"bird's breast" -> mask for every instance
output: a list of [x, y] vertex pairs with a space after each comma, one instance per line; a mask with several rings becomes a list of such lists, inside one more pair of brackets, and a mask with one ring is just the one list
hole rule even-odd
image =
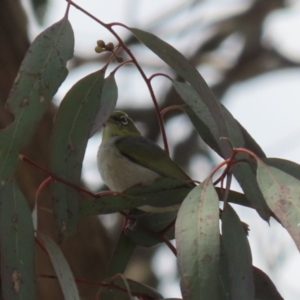
[[124, 156], [119, 152], [115, 145], [116, 140], [120, 137], [113, 137], [101, 143], [98, 152], [98, 165], [101, 176], [103, 180], [110, 190], [121, 192], [139, 184], [148, 185], [161, 176], [159, 174], [136, 163]]

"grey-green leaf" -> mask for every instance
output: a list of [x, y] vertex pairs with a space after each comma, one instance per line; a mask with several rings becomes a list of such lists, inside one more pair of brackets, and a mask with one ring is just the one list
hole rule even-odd
[[133, 242], [131, 238], [126, 236], [123, 230], [120, 234], [118, 241], [112, 254], [112, 256], [106, 273], [106, 277], [112, 277], [116, 275], [117, 274], [124, 273], [124, 272], [129, 261], [133, 253], [136, 248], [136, 244]]
[[[191, 191], [191, 187], [182, 186], [182, 183], [168, 178], [164, 178], [148, 186], [140, 186], [134, 187], [119, 195], [108, 195], [86, 201], [82, 201], [80, 204], [80, 213], [82, 216], [91, 215], [106, 214], [139, 207], [145, 204], [158, 207], [163, 207], [181, 203], [186, 196]], [[245, 195], [231, 190], [228, 197], [229, 202], [252, 208], [251, 203], [246, 199]], [[222, 202], [223, 192], [220, 188], [216, 188], [220, 200]]]
[[112, 113], [115, 107], [117, 101], [118, 95], [118, 90], [114, 75], [112, 72], [108, 77], [104, 79], [104, 83], [101, 95], [100, 107], [98, 108], [98, 112], [94, 120], [93, 125], [90, 132], [90, 136], [94, 135], [103, 125], [107, 120]]
[[[60, 106], [55, 119], [51, 143], [51, 156], [52, 160], [51, 167], [51, 172], [75, 185], [80, 185], [82, 163], [87, 143], [95, 118], [103, 99], [101, 98], [104, 82], [104, 71], [100, 70], [85, 77], [75, 84], [69, 91], [64, 98]], [[58, 182], [52, 184], [53, 190], [54, 208], [56, 220], [61, 238], [65, 238], [76, 231], [79, 214], [79, 209], [80, 195], [75, 189]]]
[[299, 180], [283, 171], [271, 166], [269, 166], [260, 160], [258, 160], [257, 179], [259, 186], [267, 203], [272, 211], [279, 219], [284, 227], [286, 228], [296, 244], [297, 248], [300, 250], [300, 213], [300, 180]]
[[1, 286], [3, 298], [12, 300], [27, 299], [36, 299], [35, 273], [34, 256], [34, 233], [31, 213], [26, 200], [16, 184], [15, 180], [10, 181], [2, 184], [0, 191], [0, 224], [1, 246]]
[[[157, 55], [171, 67], [174, 71], [188, 82], [205, 104], [208, 110], [215, 120], [216, 126], [218, 133], [213, 136], [224, 137], [229, 137], [228, 130], [230, 129], [232, 134], [231, 136], [235, 135], [238, 139], [231, 142], [236, 146], [243, 146], [243, 138], [239, 131], [238, 127], [234, 121], [231, 115], [224, 115], [221, 110], [219, 102], [215, 98], [212, 92], [202, 77], [193, 65], [179, 52], [172, 46], [150, 33], [134, 28], [128, 28], [138, 39]], [[229, 158], [231, 151], [230, 145], [225, 141], [217, 139], [216, 141], [224, 156]]]
[[218, 275], [218, 271], [220, 248], [219, 217], [219, 201], [218, 196], [212, 184], [211, 180], [205, 180], [202, 184], [193, 189], [185, 199], [178, 213], [175, 228], [175, 234], [177, 250], [178, 266], [181, 282], [181, 290], [184, 299], [194, 300], [205, 299], [218, 299], [218, 291], [217, 287], [219, 282]]
[[261, 160], [268, 165], [276, 168], [294, 177], [299, 180], [300, 180], [300, 165], [292, 161], [286, 160], [287, 159], [273, 158], [266, 158]]
[[49, 237], [45, 235], [39, 234], [38, 237], [42, 240], [45, 247], [49, 255], [55, 271], [57, 278], [59, 282], [65, 299], [79, 300], [81, 299], [71, 270], [69, 265], [61, 250], [57, 244]]
[[41, 33], [34, 41], [28, 50], [20, 67], [18, 75], [11, 90], [6, 106], [14, 115], [14, 122], [7, 127], [0, 135], [0, 178], [9, 178], [14, 172], [18, 162], [18, 153], [19, 149], [29, 142], [32, 136], [34, 128], [43, 115], [54, 95], [66, 77], [68, 72], [66, 66], [67, 61], [73, 56], [74, 42], [74, 37], [72, 28], [68, 20], [64, 18]]
[[154, 183], [148, 186], [136, 186], [119, 195], [107, 196], [96, 198], [92, 200], [81, 202], [81, 215], [105, 214], [138, 207], [145, 205], [148, 205], [156, 207], [165, 207], [181, 203], [190, 190], [183, 181], [167, 178], [161, 178]]
[[[219, 141], [221, 137], [218, 127], [216, 117], [209, 109], [205, 101], [195, 90], [190, 84], [174, 81], [174, 87], [178, 93], [187, 104], [188, 106], [183, 108], [202, 138], [208, 145], [222, 157], [226, 158], [220, 147]], [[252, 205], [258, 212], [263, 219], [269, 220], [270, 214], [269, 210], [259, 190], [256, 182], [254, 170], [247, 164], [239, 164], [233, 167], [233, 173], [240, 184]], [[228, 137], [231, 144], [235, 147], [243, 147], [246, 143], [250, 147], [249, 150], [255, 151], [256, 154], [264, 156], [264, 154], [260, 148], [243, 127], [237, 122], [226, 108], [220, 103], [219, 108], [222, 114], [228, 130]], [[236, 159], [247, 159], [247, 155], [239, 153]]]
[[255, 300], [255, 295], [252, 265], [252, 259], [250, 247], [245, 231], [238, 216], [228, 203], [222, 214], [222, 241], [228, 262], [230, 278], [230, 282], [231, 300]]

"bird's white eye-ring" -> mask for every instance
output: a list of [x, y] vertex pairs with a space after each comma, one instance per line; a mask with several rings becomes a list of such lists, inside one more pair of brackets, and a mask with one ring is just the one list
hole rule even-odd
[[124, 116], [122, 116], [121, 115], [120, 120], [123, 125], [127, 125], [128, 123], [128, 121], [126, 117]]

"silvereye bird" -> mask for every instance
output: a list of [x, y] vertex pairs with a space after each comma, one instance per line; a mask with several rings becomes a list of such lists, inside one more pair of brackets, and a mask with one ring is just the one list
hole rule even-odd
[[[183, 180], [186, 181], [190, 180], [189, 176], [173, 161], [165, 151], [152, 141], [142, 136], [132, 120], [127, 114], [121, 111], [115, 111], [109, 118], [103, 127], [102, 143], [99, 148], [97, 157], [99, 170], [102, 178], [106, 185], [113, 191], [122, 192], [136, 185], [148, 185], [157, 179], [163, 177]], [[179, 205], [169, 207], [156, 207], [144, 206], [138, 208], [148, 212], [160, 212], [173, 210], [179, 207]]]

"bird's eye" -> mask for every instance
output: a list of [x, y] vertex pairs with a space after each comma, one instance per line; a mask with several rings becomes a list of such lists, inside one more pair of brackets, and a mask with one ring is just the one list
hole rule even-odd
[[123, 125], [127, 125], [128, 123], [128, 121], [126, 117], [124, 116], [122, 116], [121, 115], [120, 120]]

